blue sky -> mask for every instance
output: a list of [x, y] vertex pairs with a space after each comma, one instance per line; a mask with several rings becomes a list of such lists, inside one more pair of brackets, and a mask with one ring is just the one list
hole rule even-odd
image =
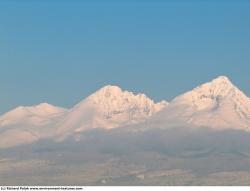
[[226, 75], [241, 89], [249, 96], [250, 88], [250, 1], [226, 1], [221, 0], [215, 1], [196, 0], [184, 1], [150, 1], [128, 0], [109, 1], [45, 0], [41, 1], [37, 0], [0, 0], [0, 114], [19, 105], [31, 105], [43, 102], [65, 107], [70, 107], [94, 91], [107, 84], [119, 85], [123, 88], [136, 92], [142, 92], [157, 101], [163, 99], [170, 100], [175, 96], [188, 90], [219, 75]]

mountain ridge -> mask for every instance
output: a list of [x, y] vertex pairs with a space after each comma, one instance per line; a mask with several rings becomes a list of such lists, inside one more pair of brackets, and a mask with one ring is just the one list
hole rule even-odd
[[[117, 128], [125, 128], [128, 126], [135, 126], [138, 124], [142, 124], [146, 121], [148, 127], [155, 128], [159, 127], [166, 128], [175, 126], [208, 127], [219, 129], [229, 128], [247, 131], [250, 131], [250, 98], [248, 97], [232, 83], [228, 77], [224, 76], [219, 76], [212, 81], [202, 84], [192, 90], [178, 96], [170, 102], [163, 101], [156, 103], [144, 94], [135, 94], [131, 92], [122, 90], [119, 86], [108, 85], [98, 90], [80, 102], [70, 109], [66, 109], [54, 106], [47, 103], [43, 103], [35, 106], [25, 107], [21, 106], [7, 113], [0, 117], [0, 148], [10, 145], [13, 146], [20, 144], [31, 143], [41, 139], [50, 138], [62, 141], [72, 136], [79, 140], [86, 130], [87, 131], [98, 128], [109, 130]], [[16, 137], [16, 140], [10, 139], [9, 136]]]
[[165, 112], [164, 116], [171, 116], [167, 120], [173, 123], [180, 121], [185, 124], [190, 124], [194, 126], [205, 126], [217, 128], [231, 128], [248, 129], [250, 125], [250, 99], [240, 90], [235, 86], [232, 83], [227, 77], [223, 76], [219, 76], [213, 80], [196, 87], [192, 90], [178, 96], [170, 102]]
[[144, 94], [135, 94], [131, 92], [127, 91], [123, 91], [120, 87], [108, 85], [98, 90], [89, 96], [73, 107], [68, 115], [62, 123], [57, 126], [58, 133], [64, 137], [68, 134], [76, 133], [80, 133], [87, 130], [92, 129], [98, 128], [111, 129], [128, 125], [132, 124], [136, 124], [144, 121], [162, 109], [167, 106], [168, 103], [164, 101], [156, 103]]

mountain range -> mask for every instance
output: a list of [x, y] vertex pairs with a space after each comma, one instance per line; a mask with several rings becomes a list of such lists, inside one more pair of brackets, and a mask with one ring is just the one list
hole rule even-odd
[[88, 131], [95, 129], [103, 129], [109, 131], [116, 129], [135, 129], [139, 126], [144, 127], [145, 132], [148, 128], [165, 128], [179, 126], [183, 126], [187, 128], [198, 128], [207, 127], [215, 130], [226, 129], [233, 129], [249, 131], [250, 125], [250, 99], [241, 91], [225, 76], [220, 76], [210, 82], [201, 85], [190, 91], [178, 96], [170, 102], [164, 101], [157, 103], [143, 94], [137, 94], [127, 91], [123, 91], [120, 87], [107, 85], [80, 102], [70, 109], [66, 109], [54, 106], [47, 103], [43, 103], [36, 106], [25, 107], [21, 106], [13, 110], [6, 113], [0, 117], [0, 148], [7, 148], [48, 139], [59, 141], [63, 141], [72, 137], [76, 141], [81, 140], [81, 135]]

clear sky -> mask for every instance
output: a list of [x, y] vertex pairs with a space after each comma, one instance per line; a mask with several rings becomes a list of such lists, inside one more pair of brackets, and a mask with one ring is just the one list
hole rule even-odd
[[135, 0], [100, 1], [60, 0], [0, 0], [0, 114], [19, 105], [31, 105], [45, 102], [64, 107], [70, 107], [104, 85], [111, 84], [136, 92], [142, 92], [157, 101], [163, 99], [170, 100], [177, 95], [191, 89], [199, 84], [210, 80], [219, 75], [226, 75], [241, 89], [249, 96], [250, 92], [250, 1], [236, 0], [212, 0], [208, 1], [196, 0], [185, 1]]

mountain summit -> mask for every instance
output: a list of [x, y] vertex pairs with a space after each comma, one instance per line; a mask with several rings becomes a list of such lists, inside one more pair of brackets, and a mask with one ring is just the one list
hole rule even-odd
[[108, 85], [102, 88], [91, 95], [72, 108], [70, 112], [63, 122], [64, 123], [58, 125], [58, 133], [64, 135], [66, 131], [67, 134], [78, 133], [95, 128], [101, 128], [110, 129], [119, 127], [127, 125], [139, 123], [147, 119], [161, 110], [169, 104], [167, 102], [163, 101], [159, 103], [155, 103], [144, 94], [139, 94], [135, 95], [133, 92], [123, 91], [120, 87]]
[[203, 84], [177, 97], [169, 103], [165, 101], [156, 103], [144, 94], [137, 94], [127, 91], [123, 91], [120, 87], [108, 85], [102, 88], [83, 100], [72, 108], [68, 110], [43, 103], [36, 106], [24, 107], [19, 107], [3, 115], [0, 119], [0, 148], [12, 147], [17, 145], [30, 143], [44, 139], [50, 139], [62, 141], [71, 137], [77, 140], [82, 138], [86, 132], [98, 128], [108, 130], [116, 128], [127, 128], [128, 131], [137, 127], [138, 123], [145, 130], [155, 128], [166, 128], [179, 126], [190, 127], [207, 127], [217, 129], [234, 129], [250, 131], [250, 99], [240, 90], [225, 76], [220, 76], [209, 82]]
[[175, 102], [190, 105], [196, 108], [196, 110], [201, 110], [206, 109], [213, 108], [219, 104], [220, 104], [222, 100], [231, 97], [229, 98], [235, 99], [235, 97], [237, 97], [241, 96], [241, 99], [247, 99], [247, 98], [239, 89], [234, 86], [228, 78], [224, 76], [221, 76], [209, 82], [197, 87], [191, 91], [188, 92], [182, 95], [177, 97], [173, 102]]
[[164, 101], [156, 104], [153, 100], [149, 99], [145, 94], [140, 94], [136, 95], [131, 92], [126, 91], [122, 91], [120, 87], [108, 85], [98, 91], [89, 97], [88, 100], [98, 107], [101, 111], [102, 109], [103, 114], [106, 119], [110, 119], [115, 117], [119, 114], [128, 114], [128, 120], [137, 120], [137, 118], [146, 118], [151, 116], [155, 113], [159, 111], [167, 105], [167, 102]]
[[0, 118], [0, 126], [20, 124], [31, 125], [42, 125], [47, 123], [51, 120], [52, 120], [58, 116], [65, 113], [67, 111], [66, 109], [54, 106], [47, 103], [41, 103], [41, 104], [33, 106], [20, 106], [8, 112], [2, 116]]
[[188, 124], [190, 126], [202, 126], [218, 128], [229, 128], [246, 129], [250, 128], [250, 99], [241, 91], [235, 86], [232, 83], [226, 76], [221, 76], [209, 82], [201, 85], [190, 91], [179, 96], [172, 101], [164, 112], [165, 118], [169, 121], [179, 124], [179, 122]]
[[0, 117], [0, 129], [1, 127], [0, 136], [0, 148], [10, 147], [23, 144], [31, 143], [37, 141], [41, 139], [50, 137], [54, 135], [54, 130], [53, 128], [58, 121], [68, 112], [67, 109], [62, 108], [51, 105], [47, 103], [42, 103], [35, 106], [25, 106], [27, 107], [21, 106], [16, 108]]

